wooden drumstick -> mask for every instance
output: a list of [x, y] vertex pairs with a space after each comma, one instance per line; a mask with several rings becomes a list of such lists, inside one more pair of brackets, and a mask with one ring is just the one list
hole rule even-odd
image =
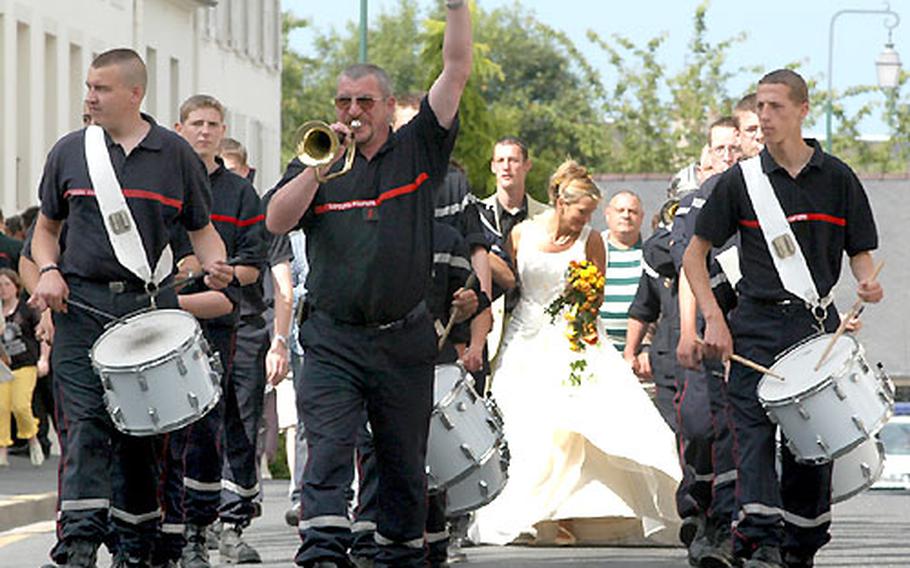
[[[450, 315], [446, 325], [438, 341], [438, 350], [441, 351], [449, 334], [454, 325], [457, 310], [454, 306], [450, 311]], [[472, 272], [466, 280], [465, 284], [462, 288], [466, 290], [472, 288], [476, 281], [476, 275]]]
[[[827, 345], [814, 369], [817, 372], [827, 359], [838, 339], [845, 333], [848, 323], [858, 315], [862, 309], [864, 303], [862, 299], [858, 299], [845, 316]], [[869, 281], [875, 281], [884, 266], [884, 259], [876, 267]]]
[[[729, 359], [737, 362], [747, 367], [782, 381], [785, 381], [784, 377], [774, 372], [770, 369], [758, 363], [734, 353], [730, 353]], [[705, 344], [701, 338], [696, 338], [696, 342], [703, 345]]]

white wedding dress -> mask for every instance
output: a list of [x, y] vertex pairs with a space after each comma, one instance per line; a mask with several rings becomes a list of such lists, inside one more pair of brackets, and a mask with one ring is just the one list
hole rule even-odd
[[[495, 544], [677, 544], [678, 521], [674, 495], [681, 475], [673, 435], [625, 361], [606, 340], [601, 326], [601, 343], [579, 354], [571, 351], [565, 334], [566, 322], [560, 315], [553, 324], [544, 309], [564, 290], [569, 260], [583, 260], [590, 227], [586, 227], [570, 249], [553, 254], [540, 250], [548, 237], [541, 219], [523, 223], [517, 263], [523, 293], [505, 333], [499, 359], [494, 367], [492, 394], [503, 415], [505, 436], [511, 455], [508, 483], [499, 498], [477, 512], [469, 535], [475, 542]], [[591, 379], [578, 386], [568, 385], [569, 363], [581, 357], [586, 358]]]

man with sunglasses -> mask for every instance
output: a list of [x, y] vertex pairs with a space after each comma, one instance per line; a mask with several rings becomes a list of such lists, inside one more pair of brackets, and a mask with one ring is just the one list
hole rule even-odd
[[[299, 411], [308, 430], [310, 455], [303, 476], [299, 530], [303, 541], [295, 559], [298, 565], [322, 567], [347, 566], [351, 530], [346, 495], [353, 476], [351, 464], [356, 433], [365, 407], [375, 442], [379, 479], [379, 508], [375, 539], [380, 548], [374, 566], [422, 566], [425, 562], [424, 530], [426, 513], [425, 453], [431, 408], [436, 336], [424, 299], [428, 296], [432, 261], [433, 188], [444, 179], [457, 131], [457, 109], [472, 63], [471, 19], [466, 1], [448, 0], [443, 50], [443, 68], [414, 119], [395, 133], [390, 128], [396, 107], [389, 78], [381, 68], [366, 64], [350, 66], [338, 78], [335, 102], [337, 121], [331, 127], [345, 140], [333, 164], [321, 168], [305, 167], [296, 159], [291, 162], [267, 208], [267, 228], [281, 234], [298, 227], [305, 231], [310, 272], [307, 281], [310, 315], [301, 328], [301, 342], [307, 354], [297, 396]], [[351, 143], [357, 145], [352, 167], [347, 174], [326, 181], [324, 175], [341, 170], [341, 157]]]

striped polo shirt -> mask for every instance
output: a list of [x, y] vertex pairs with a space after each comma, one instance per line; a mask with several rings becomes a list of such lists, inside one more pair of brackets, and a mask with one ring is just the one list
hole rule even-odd
[[603, 232], [603, 239], [607, 247], [607, 263], [604, 301], [600, 309], [600, 317], [603, 323], [607, 336], [618, 351], [622, 352], [625, 347], [628, 316], [628, 310], [636, 294], [641, 274], [642, 255], [641, 240], [629, 248], [620, 248], [614, 245], [609, 241], [607, 232]]

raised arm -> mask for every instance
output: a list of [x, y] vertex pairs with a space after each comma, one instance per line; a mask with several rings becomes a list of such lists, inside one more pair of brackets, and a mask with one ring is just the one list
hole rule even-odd
[[447, 14], [443, 45], [443, 70], [430, 89], [428, 95], [429, 103], [440, 125], [447, 129], [451, 127], [458, 109], [460, 99], [471, 72], [472, 62], [472, 35], [470, 11], [466, 0], [446, 0]]

